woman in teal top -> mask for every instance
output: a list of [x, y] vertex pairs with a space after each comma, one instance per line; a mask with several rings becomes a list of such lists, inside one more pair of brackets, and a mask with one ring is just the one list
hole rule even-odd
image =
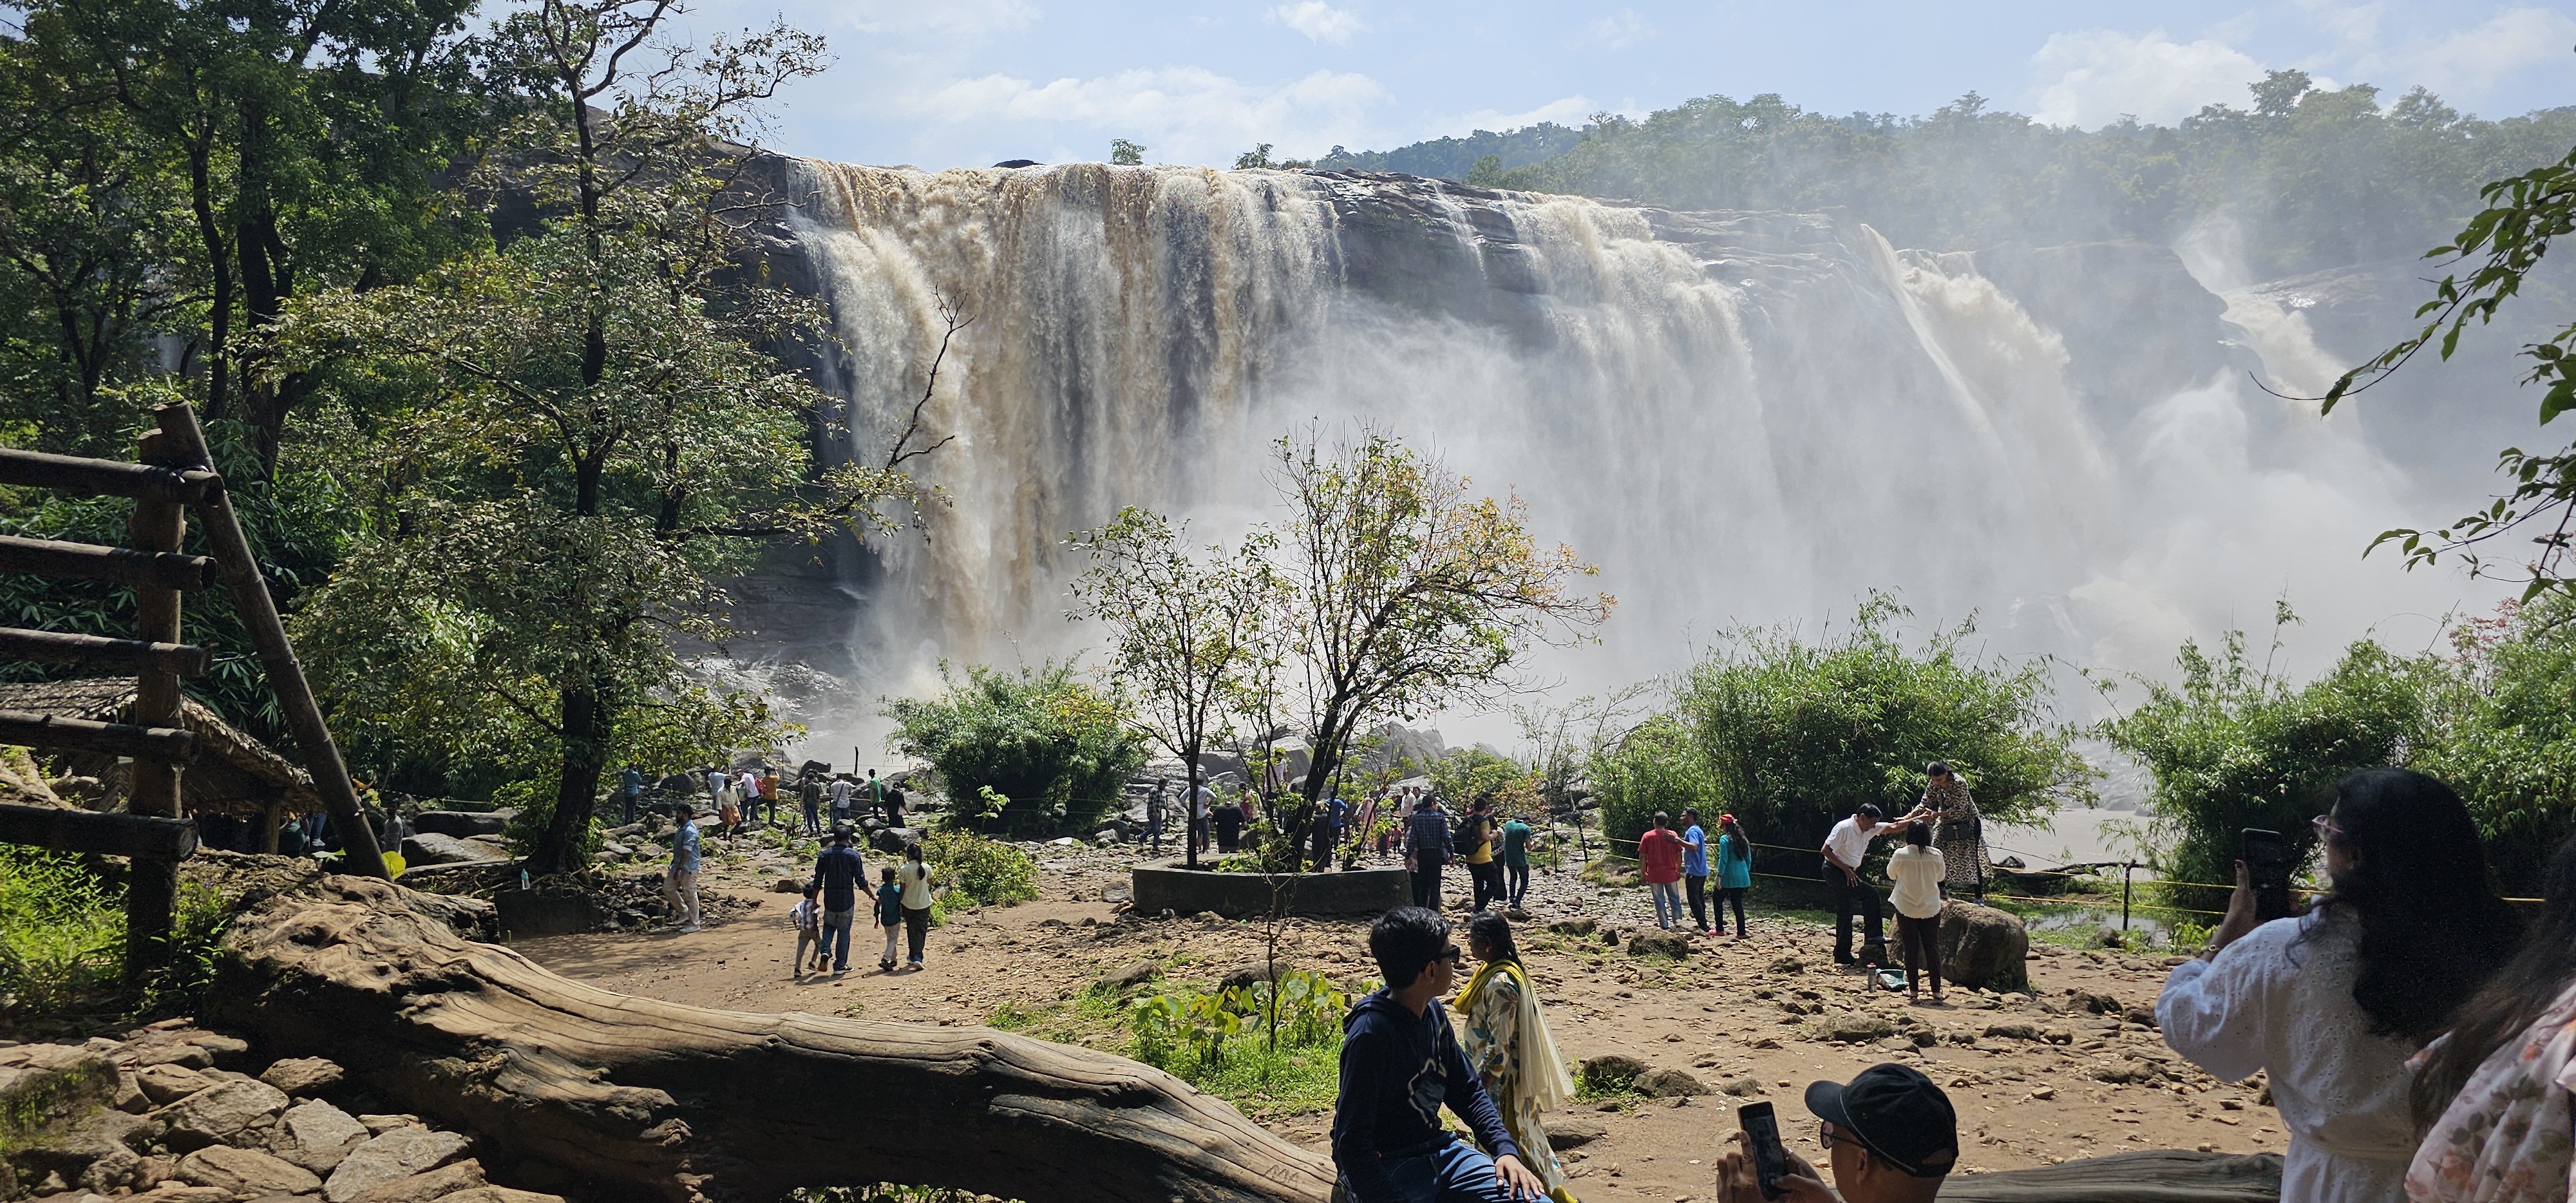
[[1727, 910], [1731, 906], [1735, 920], [1737, 941], [1747, 940], [1744, 901], [1751, 884], [1751, 843], [1734, 815], [1720, 815], [1717, 866], [1719, 899], [1716, 918], [1722, 931]]

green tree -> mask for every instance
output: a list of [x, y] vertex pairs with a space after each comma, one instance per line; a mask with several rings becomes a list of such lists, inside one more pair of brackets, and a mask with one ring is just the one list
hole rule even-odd
[[1271, 157], [1272, 144], [1264, 142], [1259, 144], [1252, 150], [1239, 154], [1236, 158], [1234, 166], [1236, 170], [1255, 169], [1269, 169], [1276, 166]]
[[1470, 186], [1489, 188], [1502, 186], [1504, 171], [1500, 154], [1487, 154], [1478, 158], [1471, 167], [1464, 182]]
[[1148, 148], [1138, 143], [1122, 138], [1116, 138], [1111, 141], [1110, 164], [1121, 166], [1139, 166], [1143, 164], [1143, 156]]
[[661, 40], [670, 8], [654, 0], [551, 0], [504, 19], [490, 47], [492, 81], [515, 107], [484, 185], [522, 190], [543, 215], [533, 231], [502, 248], [461, 256], [412, 286], [330, 294], [298, 307], [284, 322], [287, 347], [309, 358], [359, 359], [406, 407], [369, 438], [379, 519], [299, 617], [298, 632], [322, 648], [332, 698], [438, 746], [467, 748], [499, 731], [531, 742], [551, 781], [552, 819], [529, 857], [539, 873], [578, 869], [603, 773], [630, 733], [757, 728], [756, 701], [695, 688], [677, 647], [724, 636], [716, 577], [747, 568], [764, 543], [876, 520], [876, 501], [909, 492], [901, 440], [882, 467], [814, 471], [806, 436], [832, 402], [759, 348], [815, 330], [816, 310], [733, 269], [748, 246], [737, 224], [766, 200], [740, 183], [752, 114], [781, 84], [821, 69], [820, 39], [782, 27], [689, 50]]
[[1674, 712], [1654, 714], [1599, 751], [1586, 766], [1600, 809], [1604, 835], [1632, 845], [1651, 824], [1651, 816], [1659, 811], [1676, 816], [1686, 809], [1716, 810], [1720, 799], [1709, 757], [1685, 719]]
[[[1936, 630], [1912, 647], [1894, 629], [1910, 613], [1888, 594], [1872, 592], [1841, 631], [1810, 642], [1789, 628], [1736, 628], [1678, 683], [1673, 715], [1687, 730], [1716, 803], [1742, 817], [1770, 842], [1801, 847], [1818, 845], [1831, 826], [1865, 801], [1899, 814], [1919, 800], [1927, 763], [1947, 760], [1968, 780], [1987, 822], [2028, 821], [2064, 802], [2089, 799], [2090, 769], [2072, 747], [2073, 733], [2050, 722], [2047, 663], [1970, 659], [1959, 651], [1974, 622]], [[1650, 744], [1655, 769], [1636, 778], [1669, 800], [1673, 774], [1688, 766]], [[1644, 810], [1627, 804], [1615, 821], [1605, 801], [1604, 822], [1618, 838], [1635, 839]]]
[[2454, 658], [2427, 668], [2430, 730], [2410, 740], [2407, 765], [2442, 779], [2460, 793], [2478, 822], [2500, 889], [2511, 895], [2538, 896], [2547, 861], [2576, 818], [2576, 599], [2554, 591], [2526, 604], [2506, 603], [2495, 618], [2465, 622], [2453, 630]]
[[[2177, 684], [2129, 678], [2145, 695], [2137, 706], [2097, 725], [2094, 732], [2149, 771], [2153, 818], [2147, 829], [2149, 850], [2158, 869], [2171, 881], [2230, 884], [2245, 827], [2276, 830], [2289, 839], [2293, 855], [2303, 861], [2316, 846], [2309, 819], [2329, 808], [2333, 781], [2355, 769], [2400, 763], [2427, 723], [2425, 662], [2400, 658], [2368, 640], [2353, 642], [2330, 672], [2300, 688], [2249, 659], [2243, 632], [2230, 631], [2214, 659], [2194, 642], [2185, 642], [2176, 659], [2182, 675]], [[2225, 890], [2184, 890], [2176, 896], [2185, 905], [2214, 910], [2224, 903]], [[2279, 629], [2296, 618], [2281, 606], [2272, 649], [2277, 654]]]
[[1517, 659], [1535, 642], [1585, 640], [1615, 605], [1610, 595], [1572, 592], [1575, 581], [1597, 574], [1568, 547], [1543, 548], [1532, 535], [1523, 502], [1475, 496], [1468, 480], [1384, 434], [1366, 431], [1354, 442], [1328, 447], [1318, 430], [1274, 443], [1280, 490], [1291, 511], [1281, 535], [1276, 629], [1314, 748], [1301, 793], [1276, 825], [1294, 847], [1349, 756], [1355, 737], [1378, 724], [1494, 695]]
[[[1074, 581], [1072, 592], [1080, 606], [1072, 617], [1101, 621], [1113, 632], [1111, 670], [1121, 686], [1142, 696], [1129, 715], [1139, 730], [1185, 764], [1188, 778], [1184, 799], [1196, 799], [1203, 770], [1200, 757], [1209, 743], [1231, 735], [1231, 720], [1247, 690], [1247, 673], [1263, 653], [1262, 626], [1273, 579], [1265, 559], [1277, 542], [1267, 531], [1253, 531], [1233, 550], [1211, 545], [1201, 560], [1165, 518], [1147, 510], [1128, 506], [1107, 526], [1069, 536], [1069, 546], [1089, 554], [1093, 565]], [[1188, 866], [1197, 866], [1196, 841], [1184, 841]]]
[[1115, 698], [1080, 681], [1072, 664], [1052, 662], [1012, 674], [987, 666], [972, 666], [961, 683], [941, 664], [943, 692], [933, 699], [890, 699], [881, 712], [897, 724], [887, 743], [897, 753], [927, 761], [939, 776], [955, 813], [970, 799], [989, 791], [1007, 800], [993, 820], [1008, 832], [1087, 831], [1118, 804], [1124, 784], [1144, 765], [1146, 742]]

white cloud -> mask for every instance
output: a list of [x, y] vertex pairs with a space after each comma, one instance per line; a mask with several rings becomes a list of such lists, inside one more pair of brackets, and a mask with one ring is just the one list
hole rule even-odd
[[2497, 78], [2522, 69], [2552, 62], [2568, 62], [2570, 42], [2576, 42], [2576, 20], [2562, 13], [2535, 8], [2510, 9], [2472, 28], [2457, 30], [2437, 38], [2418, 40], [2384, 57], [2387, 68], [2374, 74], [2388, 74], [2404, 81], [2401, 87], [2420, 84], [2445, 95], [2457, 93], [2464, 99], [2480, 96]]
[[2174, 42], [2160, 29], [2133, 35], [2102, 29], [2053, 34], [2030, 61], [2042, 82], [2036, 89], [2036, 119], [2049, 124], [2097, 127], [2127, 114], [2152, 123], [2172, 123], [2213, 102], [2245, 103], [2247, 85], [2262, 79], [2263, 65], [2218, 39]]
[[1616, 13], [1605, 16], [1592, 22], [1590, 28], [1592, 38], [1607, 45], [1612, 49], [1624, 49], [1654, 31], [1631, 8], [1622, 8]]
[[1313, 41], [1347, 45], [1354, 34], [1366, 31], [1368, 27], [1356, 13], [1346, 9], [1338, 9], [1322, 0], [1301, 0], [1297, 3], [1280, 5], [1269, 10], [1268, 18], [1307, 36]]
[[873, 35], [927, 34], [953, 37], [986, 35], [1021, 30], [1036, 21], [1041, 12], [1025, 0], [946, 0], [932, 5], [902, 0], [853, 0], [835, 7], [832, 13], [858, 32]]
[[1278, 154], [1308, 157], [1337, 142], [1363, 146], [1375, 131], [1368, 122], [1368, 111], [1392, 99], [1391, 92], [1368, 75], [1322, 71], [1279, 85], [1254, 85], [1195, 66], [1126, 71], [1094, 78], [1063, 78], [1043, 83], [999, 74], [954, 81], [914, 96], [905, 105], [917, 117], [950, 124], [1013, 122], [1075, 123], [1099, 131], [1102, 146], [1110, 136], [1128, 137], [1149, 145], [1155, 162], [1229, 164], [1235, 154], [1259, 142], [1275, 143]]

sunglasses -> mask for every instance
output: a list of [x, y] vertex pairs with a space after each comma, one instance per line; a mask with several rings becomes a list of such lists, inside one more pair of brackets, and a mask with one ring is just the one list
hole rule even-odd
[[1435, 962], [1445, 962], [1455, 966], [1463, 963], [1464, 952], [1458, 945], [1452, 943], [1445, 946], [1443, 950], [1434, 957]]

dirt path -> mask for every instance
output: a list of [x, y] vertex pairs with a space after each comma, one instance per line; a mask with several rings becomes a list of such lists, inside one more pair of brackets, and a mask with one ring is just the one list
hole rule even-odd
[[[1553, 1029], [1570, 1058], [1627, 1053], [1653, 1068], [1685, 1068], [1710, 1087], [1747, 1094], [1580, 1103], [1550, 1122], [1599, 1127], [1598, 1136], [1564, 1152], [1578, 1192], [1590, 1198], [1707, 1199], [1707, 1165], [1734, 1127], [1733, 1106], [1754, 1096], [1773, 1100], [1797, 1148], [1815, 1156], [1814, 1127], [1799, 1098], [1805, 1084], [1891, 1060], [1917, 1065], [1947, 1089], [1961, 1116], [1964, 1170], [1995, 1170], [2147, 1147], [2281, 1152], [2286, 1145], [2276, 1114], [2253, 1087], [2211, 1080], [2169, 1053], [2150, 1026], [2086, 1010], [2088, 999], [2114, 1000], [2133, 1015], [2148, 1011], [2167, 971], [2163, 959], [2041, 948], [2031, 960], [2032, 996], [1952, 991], [1949, 1007], [1912, 1006], [1830, 966], [1830, 930], [1787, 918], [1757, 917], [1750, 941], [1707, 941], [1688, 962], [1632, 957], [1595, 939], [1544, 934], [1545, 922], [1580, 915], [1629, 930], [1651, 923], [1641, 891], [1597, 888], [1545, 871], [1534, 882], [1523, 950]], [[878, 934], [863, 927], [847, 975], [792, 975], [793, 934], [784, 917], [795, 896], [766, 890], [789, 867], [777, 859], [745, 857], [711, 868], [708, 886], [759, 904], [750, 916], [694, 934], [631, 933], [526, 939], [517, 947], [553, 970], [619, 991], [703, 1006], [957, 1024], [984, 1023], [998, 1007], [1042, 1008], [1069, 998], [1105, 973], [1142, 959], [1162, 962], [1169, 977], [1207, 982], [1261, 957], [1263, 925], [1206, 918], [1150, 919], [1121, 915], [1126, 855], [1052, 846], [1041, 860], [1041, 901], [963, 914], [931, 934], [925, 971], [877, 973]], [[1281, 933], [1282, 957], [1356, 988], [1372, 976], [1360, 923], [1290, 921]], [[1268, 1120], [1284, 1137], [1320, 1146], [1331, 1117], [1307, 1112]]]

